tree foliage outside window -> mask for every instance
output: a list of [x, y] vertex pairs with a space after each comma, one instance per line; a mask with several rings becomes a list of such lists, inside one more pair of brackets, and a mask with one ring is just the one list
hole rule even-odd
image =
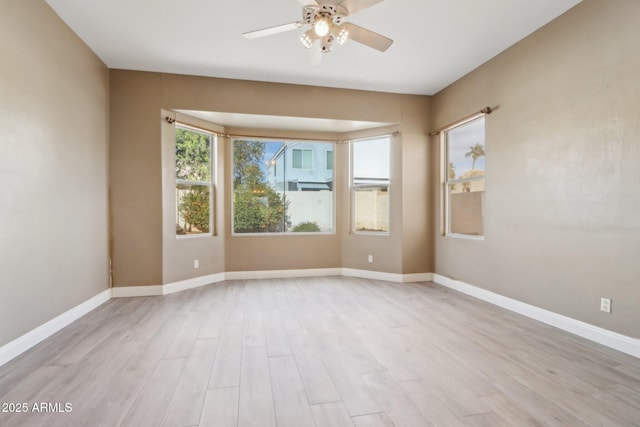
[[212, 216], [213, 172], [212, 168], [213, 148], [215, 139], [214, 135], [179, 125], [175, 128], [176, 158], [176, 195], [177, 211], [176, 234], [181, 235], [208, 234], [212, 231]]
[[465, 157], [471, 157], [472, 159], [472, 164], [471, 168], [472, 170], [476, 170], [475, 166], [478, 159], [484, 156], [485, 156], [484, 145], [480, 143], [476, 143], [475, 145], [471, 146], [469, 152], [465, 153]]
[[192, 234], [197, 232], [208, 233], [210, 230], [210, 195], [207, 188], [203, 186], [194, 186], [186, 190], [178, 203], [178, 210], [186, 225], [182, 234], [190, 233]]
[[233, 172], [234, 200], [234, 233], [245, 233], [282, 232], [288, 226], [286, 211], [287, 202], [284, 196], [279, 194], [266, 183], [265, 172], [262, 167], [266, 144], [260, 141], [235, 140], [233, 146], [233, 152], [234, 168]]

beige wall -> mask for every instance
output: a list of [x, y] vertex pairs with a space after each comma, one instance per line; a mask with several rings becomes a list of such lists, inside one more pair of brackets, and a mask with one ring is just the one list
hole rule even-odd
[[432, 226], [434, 213], [433, 196], [434, 189], [430, 165], [433, 154], [430, 142], [429, 132], [432, 128], [432, 97], [411, 97], [405, 98], [402, 108], [402, 192], [403, 196], [401, 208], [402, 218], [402, 270], [403, 274], [430, 272], [434, 272], [434, 240], [435, 234]]
[[0, 139], [0, 307], [0, 346], [12, 340], [108, 288], [108, 175], [107, 166], [109, 79], [107, 68], [56, 15], [42, 0], [1, 0], [0, 6], [0, 126], [3, 130]]
[[[424, 196], [427, 171], [416, 158], [427, 155], [428, 101], [427, 97], [302, 86], [115, 70], [111, 70], [111, 180], [113, 223], [113, 254], [114, 286], [153, 285], [223, 271], [231, 271], [344, 267], [369, 269], [399, 273], [429, 271], [432, 254], [429, 240], [428, 203]], [[348, 151], [345, 144], [336, 148], [336, 208], [338, 218], [335, 235], [313, 236], [233, 236], [230, 232], [230, 181], [231, 153], [228, 139], [221, 139], [219, 164], [223, 175], [219, 190], [225, 214], [219, 218], [219, 236], [206, 243], [180, 242], [181, 250], [168, 257], [166, 241], [163, 257], [161, 129], [160, 112], [162, 108], [169, 110], [195, 110], [397, 123], [402, 136], [394, 138], [394, 192], [392, 196], [392, 235], [384, 237], [354, 236], [349, 234], [349, 225], [341, 218], [348, 217]], [[406, 195], [419, 208], [404, 216], [401, 203]], [[202, 267], [203, 257], [217, 259], [205, 269], [193, 270], [193, 259], [199, 259]], [[409, 250], [403, 252], [403, 234], [407, 226], [411, 231]], [[403, 162], [409, 162], [417, 169], [411, 174], [402, 173]], [[405, 175], [414, 182], [407, 187], [409, 193], [403, 193], [402, 184]], [[366, 255], [373, 252], [374, 265], [366, 263]], [[277, 135], [296, 136], [284, 130]]]
[[[638, 81], [640, 66], [640, 2], [633, 0], [585, 0], [575, 8], [441, 92], [433, 99], [434, 125], [440, 126], [488, 105], [500, 107], [486, 119], [487, 174], [486, 181], [485, 241], [474, 241], [436, 237], [436, 272], [555, 312], [640, 339], [640, 192], [636, 187], [640, 180], [640, 85]], [[599, 312], [599, 297], [612, 297], [612, 314]], [[437, 141], [433, 140], [432, 164], [435, 178], [438, 170]], [[440, 226], [438, 206], [434, 227]]]
[[114, 286], [146, 284], [156, 285], [162, 283], [162, 214], [161, 111], [161, 75], [141, 73], [120, 73], [110, 70], [110, 112], [111, 130], [109, 147], [110, 185], [112, 224], [112, 280]]

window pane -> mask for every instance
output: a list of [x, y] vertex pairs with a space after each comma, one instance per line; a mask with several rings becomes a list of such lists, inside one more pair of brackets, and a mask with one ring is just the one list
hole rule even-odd
[[460, 234], [474, 236], [484, 236], [484, 230], [485, 160], [485, 118], [482, 116], [469, 122], [446, 131], [444, 135], [446, 158], [443, 168], [447, 171], [445, 178], [446, 198], [444, 217], [446, 222], [445, 229], [447, 234]]
[[389, 163], [389, 157], [390, 141], [389, 137], [380, 138], [357, 141], [353, 142], [353, 175], [354, 179], [370, 179], [374, 178], [379, 179], [389, 180], [390, 174]]
[[354, 223], [355, 231], [378, 232], [389, 232], [389, 193], [387, 188], [378, 188], [376, 189], [356, 189], [354, 192]]
[[333, 170], [333, 152], [331, 151], [327, 151], [326, 154], [326, 159], [327, 169], [329, 170]]
[[389, 232], [389, 211], [390, 153], [390, 137], [383, 137], [352, 142], [353, 172], [352, 180], [353, 196], [353, 230], [371, 232]]
[[294, 168], [298, 168], [298, 169], [302, 168], [302, 150], [296, 149], [294, 149], [292, 155], [293, 155], [292, 160], [292, 167]]
[[212, 153], [215, 135], [176, 125], [175, 132], [176, 167], [176, 234], [181, 235], [208, 234], [211, 230], [213, 222], [212, 217], [213, 212], [210, 194], [213, 188], [212, 176]]
[[290, 224], [289, 230], [293, 232], [329, 232], [333, 230], [333, 195], [332, 191], [317, 189], [304, 189], [301, 191], [290, 191], [286, 193], [288, 219]]
[[234, 140], [234, 211], [233, 232], [238, 233], [316, 232], [333, 232], [333, 170], [327, 170], [323, 164], [316, 168], [313, 163], [314, 156], [333, 156], [333, 145], [325, 143], [253, 140]]
[[449, 185], [449, 215], [450, 233], [480, 236], [484, 235], [483, 219], [485, 190], [484, 192], [484, 180], [474, 180]]
[[211, 136], [207, 134], [176, 126], [176, 180], [182, 180], [204, 182], [211, 182]]
[[302, 164], [303, 169], [312, 169], [313, 165], [313, 154], [312, 150], [302, 150], [303, 154], [303, 166]]
[[485, 169], [485, 153], [484, 148], [485, 122], [483, 117], [454, 128], [446, 132], [447, 144], [448, 172], [447, 179], [462, 179], [477, 176], [483, 176]]
[[210, 199], [210, 187], [203, 185], [189, 185], [179, 184], [176, 187], [177, 215], [176, 233], [179, 235], [191, 235], [196, 234], [209, 233], [210, 229], [210, 210], [211, 206]]

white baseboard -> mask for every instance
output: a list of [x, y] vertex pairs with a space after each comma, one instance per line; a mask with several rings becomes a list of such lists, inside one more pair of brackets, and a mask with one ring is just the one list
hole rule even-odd
[[433, 281], [433, 273], [424, 273], [402, 274], [383, 272], [368, 270], [345, 268], [324, 268], [322, 269], [273, 270], [254, 271], [228, 272], [224, 273], [225, 280], [240, 280], [259, 279], [282, 278], [309, 277], [346, 276], [388, 281], [402, 283]]
[[228, 272], [224, 273], [225, 280], [239, 280], [260, 279], [283, 278], [308, 277], [320, 277], [342, 275], [343, 268], [321, 268], [319, 269], [305, 269], [283, 270], [244, 271]]
[[209, 275], [161, 285], [135, 286], [120, 286], [112, 288], [112, 298], [118, 298], [138, 297], [147, 296], [159, 296], [166, 295], [215, 283], [220, 282], [225, 280], [224, 272], [215, 274]]
[[402, 274], [383, 272], [368, 270], [355, 269], [347, 268], [342, 268], [342, 275], [351, 277], [355, 277], [376, 280], [380, 280], [394, 282], [402, 282]]
[[380, 280], [401, 283], [410, 283], [428, 281], [433, 281], [433, 273], [422, 273], [404, 274], [383, 272], [368, 270], [342, 268], [342, 275], [346, 276], [363, 278], [375, 280]]
[[555, 327], [638, 358], [640, 358], [640, 340], [605, 329], [553, 312], [503, 296], [475, 286], [440, 275], [434, 273], [433, 281], [444, 286], [458, 291], [506, 309]]
[[402, 282], [405, 283], [426, 282], [433, 281], [433, 273], [415, 273], [411, 274], [403, 274], [402, 277]]
[[165, 295], [227, 280], [275, 279], [280, 278], [347, 276], [404, 283], [428, 281], [433, 281], [433, 273], [400, 274], [347, 268], [321, 268], [316, 269], [271, 270], [253, 271], [241, 271], [217, 273], [162, 285], [136, 286], [120, 286], [112, 288], [112, 298], [125, 297], [158, 296]]
[[163, 285], [150, 285], [148, 286], [119, 286], [111, 288], [112, 293], [110, 294], [114, 298], [120, 298], [148, 296], [159, 296], [163, 295]]
[[162, 285], [162, 295], [165, 295], [186, 290], [224, 281], [225, 279], [225, 273], [218, 273], [205, 276], [202, 276], [173, 283]]
[[0, 348], [0, 366], [3, 365], [57, 332], [68, 325], [104, 303], [111, 298], [111, 289], [108, 289], [82, 303], [59, 315], [38, 327], [8, 343]]
[[282, 278], [307, 277], [315, 277], [341, 275], [343, 270], [339, 268], [327, 268], [325, 269], [274, 270], [255, 271], [223, 272], [189, 279], [162, 285], [136, 286], [120, 286], [112, 288], [112, 297], [116, 298], [123, 297], [156, 296], [166, 295], [215, 283], [221, 282], [227, 280], [240, 280], [259, 279]]

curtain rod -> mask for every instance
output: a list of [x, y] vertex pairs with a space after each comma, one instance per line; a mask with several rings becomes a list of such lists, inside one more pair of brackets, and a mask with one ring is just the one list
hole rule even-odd
[[[224, 133], [225, 134], [220, 133], [219, 136], [227, 137], [231, 138], [264, 139], [275, 139], [295, 141], [306, 141], [329, 142], [334, 142], [338, 144], [342, 144], [347, 143], [354, 139], [348, 139], [344, 140], [338, 139], [316, 138], [311, 138], [305, 137], [301, 138], [295, 137], [284, 137], [268, 135], [266, 136], [258, 136], [240, 135]], [[391, 136], [396, 137], [401, 133], [398, 131], [393, 131], [395, 132], [381, 134], [366, 138], [361, 138], [363, 139], [372, 139], [384, 136]], [[360, 138], [353, 138], [356, 139], [360, 139]]]
[[243, 135], [224, 133], [225, 134], [220, 133], [219, 136], [230, 138], [239, 138], [259, 140], [277, 140], [300, 141], [305, 141], [328, 142], [333, 142], [338, 143], [343, 142], [339, 139], [321, 138], [317, 138], [301, 137], [303, 138], [288, 136], [286, 137], [274, 135], [255, 136], [247, 135]]
[[444, 126], [430, 132], [430, 136], [435, 136], [441, 133], [441, 132], [461, 123], [472, 119], [479, 116], [491, 114], [493, 110], [491, 107], [487, 106], [480, 110], [481, 111], [476, 112], [456, 121], [448, 124]]
[[215, 135], [221, 135], [220, 131], [210, 128], [203, 126], [182, 121], [170, 116], [163, 116], [165, 121], [170, 124], [176, 124], [181, 127], [191, 129], [196, 131], [210, 134]]

